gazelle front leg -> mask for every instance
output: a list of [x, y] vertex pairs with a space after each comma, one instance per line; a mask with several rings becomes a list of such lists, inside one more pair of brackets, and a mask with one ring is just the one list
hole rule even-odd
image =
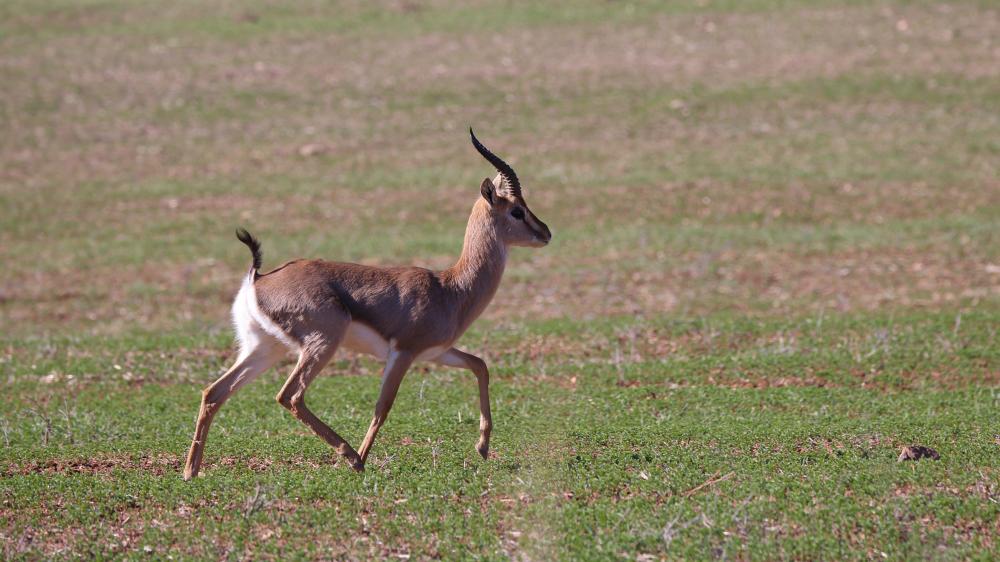
[[414, 356], [410, 353], [397, 350], [391, 350], [385, 368], [384, 366], [380, 395], [376, 404], [374, 415], [367, 433], [359, 450], [362, 465], [364, 464], [379, 430], [386, 420], [394, 401], [401, 382], [406, 372], [413, 362]]
[[454, 367], [465, 368], [472, 371], [476, 376], [478, 384], [481, 417], [480, 422], [480, 438], [476, 446], [477, 451], [484, 459], [488, 458], [490, 437], [492, 424], [489, 395], [489, 373], [488, 368], [484, 361], [478, 357], [464, 352], [456, 348], [452, 348], [433, 361], [439, 364]]

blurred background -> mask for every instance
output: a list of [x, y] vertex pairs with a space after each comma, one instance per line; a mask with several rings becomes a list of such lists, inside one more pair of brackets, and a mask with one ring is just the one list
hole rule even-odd
[[468, 144], [468, 126], [520, 173], [530, 205], [554, 230], [555, 242], [543, 251], [516, 251], [490, 317], [499, 321], [607, 315], [789, 314], [975, 304], [1000, 292], [1000, 51], [997, 7], [989, 2], [842, 2], [785, 0], [636, 2], [295, 2], [14, 1], [0, 5], [0, 249], [2, 330], [9, 334], [227, 327], [227, 310], [248, 257], [232, 231], [244, 225], [265, 242], [265, 268], [295, 257], [446, 268], [456, 258], [479, 181], [493, 172]]

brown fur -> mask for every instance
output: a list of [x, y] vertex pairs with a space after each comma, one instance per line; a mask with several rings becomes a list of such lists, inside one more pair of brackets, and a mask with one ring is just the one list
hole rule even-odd
[[491, 220], [490, 206], [484, 199], [475, 204], [469, 221], [462, 255], [452, 268], [438, 272], [416, 267], [377, 267], [320, 260], [298, 260], [289, 262], [257, 279], [255, 285], [259, 306], [287, 334], [301, 344], [311, 332], [323, 328], [328, 316], [347, 313], [351, 322], [360, 322], [372, 328], [386, 340], [395, 341], [396, 348], [417, 354], [432, 347], [451, 346], [485, 309], [497, 290], [505, 266], [507, 249], [503, 237]]

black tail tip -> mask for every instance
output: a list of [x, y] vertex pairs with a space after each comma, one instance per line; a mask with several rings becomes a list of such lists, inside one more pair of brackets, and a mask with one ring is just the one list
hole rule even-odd
[[241, 227], [238, 227], [235, 232], [238, 239], [243, 243], [248, 245], [257, 244], [257, 239], [245, 229]]
[[245, 228], [236, 228], [236, 235], [239, 241], [248, 246], [252, 254], [253, 264], [253, 269], [256, 270], [260, 269], [262, 263], [261, 246], [260, 241], [251, 234]]

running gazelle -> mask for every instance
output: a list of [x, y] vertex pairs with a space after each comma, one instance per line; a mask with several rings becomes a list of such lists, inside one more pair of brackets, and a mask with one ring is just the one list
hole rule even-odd
[[[204, 391], [184, 474], [186, 480], [197, 475], [212, 418], [231, 395], [279, 361], [290, 348], [297, 353], [299, 360], [277, 397], [277, 401], [345, 457], [355, 470], [362, 471], [378, 431], [386, 420], [406, 371], [416, 361], [427, 361], [470, 370], [477, 377], [481, 418], [477, 451], [487, 459], [492, 426], [489, 397], [489, 374], [485, 361], [452, 346], [488, 305], [500, 284], [510, 246], [543, 247], [552, 239], [549, 228], [530, 211], [523, 197], [517, 175], [509, 165], [482, 145], [470, 130], [473, 147], [499, 171], [494, 180], [484, 179], [467, 224], [462, 252], [454, 266], [438, 272], [416, 267], [376, 267], [319, 260], [294, 260], [262, 275], [260, 242], [245, 230], [237, 230], [237, 236], [252, 252], [252, 264], [231, 308], [240, 352], [234, 366]], [[358, 452], [307, 408], [304, 397], [307, 388], [341, 346], [385, 360], [381, 389], [370, 426]]]

